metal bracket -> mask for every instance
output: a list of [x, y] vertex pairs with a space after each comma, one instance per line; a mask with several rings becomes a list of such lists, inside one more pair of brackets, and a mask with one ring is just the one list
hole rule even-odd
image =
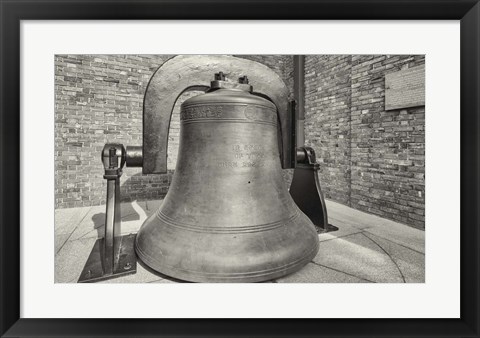
[[96, 282], [126, 275], [136, 273], [137, 263], [134, 247], [135, 234], [121, 235], [120, 183], [120, 178], [122, 174], [122, 169], [127, 159], [125, 148], [120, 144], [106, 144], [102, 152], [102, 161], [104, 165], [105, 173], [104, 177], [107, 181], [107, 198], [105, 224], [105, 236], [96, 241], [87, 261], [77, 283]]
[[316, 226], [318, 233], [330, 232], [338, 230], [338, 228], [328, 223], [328, 214], [318, 175], [319, 164], [316, 161], [315, 153], [313, 149], [309, 147], [301, 147], [297, 149], [297, 163], [295, 168], [292, 182], [289, 191], [294, 201], [300, 209], [312, 222]]

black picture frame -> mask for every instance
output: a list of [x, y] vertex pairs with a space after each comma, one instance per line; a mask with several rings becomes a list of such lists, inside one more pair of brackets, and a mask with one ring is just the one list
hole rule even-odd
[[[0, 333], [2, 337], [88, 337], [154, 337], [334, 337], [362, 336], [367, 337], [419, 336], [442, 337], [479, 337], [479, 243], [478, 218], [479, 120], [480, 6], [477, 0], [421, 0], [417, 1], [385, 0], [297, 0], [258, 1], [240, 0], [223, 1], [215, 0], [185, 0], [169, 1], [147, 0], [99, 1], [77, 0], [66, 1], [50, 0], [0, 0], [1, 24], [0, 157], [0, 234], [1, 238], [0, 275]], [[228, 20], [249, 19], [274, 20], [284, 19], [309, 20], [460, 20], [461, 26], [461, 319], [202, 319], [20, 319], [20, 82], [20, 20], [86, 20], [188, 19]], [[99, 299], [91, 299], [94, 305]]]

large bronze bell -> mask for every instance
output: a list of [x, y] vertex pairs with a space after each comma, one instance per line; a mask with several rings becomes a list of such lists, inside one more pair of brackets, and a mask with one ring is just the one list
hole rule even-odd
[[219, 73], [207, 92], [185, 101], [181, 107], [181, 120], [180, 141], [176, 168], [170, 188], [158, 211], [146, 220], [136, 236], [136, 253], [145, 264], [163, 274], [182, 280], [198, 282], [256, 282], [269, 280], [292, 273], [307, 264], [317, 253], [319, 244], [316, 230], [310, 219], [301, 212], [292, 199], [283, 181], [279, 145], [277, 139], [277, 107], [270, 101], [252, 93], [252, 88], [245, 77], [238, 83], [228, 81]]

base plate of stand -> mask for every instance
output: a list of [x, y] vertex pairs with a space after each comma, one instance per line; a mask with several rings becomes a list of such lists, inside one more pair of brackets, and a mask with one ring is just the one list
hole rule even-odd
[[315, 225], [315, 227], [317, 231], [317, 233], [322, 234], [320, 233], [325, 233], [337, 231], [339, 228], [331, 224], [329, 224], [324, 228], [323, 228], [319, 226]]
[[103, 266], [104, 262], [103, 258], [104, 238], [101, 238], [96, 241], [87, 261], [79, 278], [78, 283], [88, 283], [97, 282], [136, 273], [137, 267], [137, 260], [134, 248], [135, 234], [130, 234], [115, 238], [115, 241], [119, 241], [119, 245], [118, 250], [115, 256], [114, 266], [112, 274], [106, 274]]

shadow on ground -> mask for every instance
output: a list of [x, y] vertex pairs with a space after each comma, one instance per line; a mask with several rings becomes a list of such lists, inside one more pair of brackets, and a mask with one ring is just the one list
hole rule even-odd
[[[138, 193], [134, 193], [139, 190], [139, 185], [143, 184], [142, 181], [142, 177], [147, 177], [141, 173], [130, 176], [128, 179], [121, 183], [120, 191], [121, 199], [121, 222], [137, 221], [141, 219], [141, 215], [135, 209], [132, 205], [132, 203], [136, 203], [143, 211], [144, 215], [152, 211], [148, 209], [144, 200], [137, 201]], [[104, 229], [106, 212], [100, 212], [93, 215], [91, 218], [93, 225], [93, 229], [97, 231], [97, 237], [100, 238], [104, 236]], [[157, 190], [149, 188], [149, 194], [156, 198], [163, 198], [165, 194], [162, 189], [161, 185], [153, 183], [154, 187], [158, 188]]]

